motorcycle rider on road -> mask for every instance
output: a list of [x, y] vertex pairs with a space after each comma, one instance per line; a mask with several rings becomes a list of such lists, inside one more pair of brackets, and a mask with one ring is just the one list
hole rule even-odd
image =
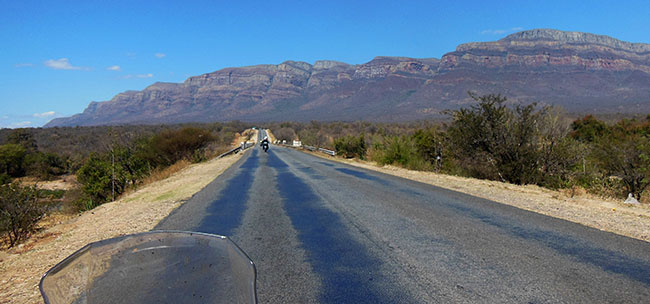
[[262, 148], [263, 148], [265, 152], [268, 150], [269, 146], [269, 141], [267, 136], [265, 136], [263, 140], [262, 140], [260, 144]]

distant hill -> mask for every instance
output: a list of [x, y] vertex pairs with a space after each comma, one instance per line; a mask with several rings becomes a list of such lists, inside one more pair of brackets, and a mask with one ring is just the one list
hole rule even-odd
[[287, 61], [278, 65], [263, 65], [225, 69], [189, 78], [183, 83], [156, 83], [141, 91], [128, 91], [117, 95], [109, 101], [91, 103], [81, 114], [52, 120], [45, 127], [61, 126], [121, 124], [141, 124], [245, 120], [249, 121], [316, 120], [351, 120], [400, 121], [440, 117], [441, 110], [454, 109], [471, 102], [467, 92], [471, 90], [479, 94], [501, 93], [514, 102], [536, 102], [561, 106], [570, 112], [589, 113], [650, 113], [650, 44], [624, 42], [607, 36], [545, 29], [537, 29], [515, 33], [495, 42], [478, 42], [459, 45], [455, 51], [446, 54], [440, 59], [430, 58], [378, 57], [365, 64], [354, 65], [333, 61], [317, 61], [313, 65], [303, 62]]

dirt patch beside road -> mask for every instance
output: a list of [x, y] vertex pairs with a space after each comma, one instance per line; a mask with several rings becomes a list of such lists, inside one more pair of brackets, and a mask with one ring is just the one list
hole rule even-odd
[[314, 155], [324, 158], [341, 162], [351, 165], [453, 190], [542, 214], [563, 219], [598, 229], [650, 242], [650, 205], [646, 204], [633, 205], [623, 203], [623, 200], [605, 199], [586, 194], [578, 195], [572, 197], [564, 192], [551, 190], [531, 185], [522, 186], [500, 182], [453, 176], [431, 172], [415, 171], [393, 166], [379, 166], [372, 162], [331, 157], [317, 152], [308, 152]]
[[71, 218], [49, 218], [50, 221], [55, 220], [57, 224], [39, 233], [27, 242], [6, 252], [0, 250], [0, 303], [43, 303], [37, 286], [43, 273], [63, 259], [88, 243], [118, 236], [151, 230], [155, 225], [172, 211], [222, 173], [241, 157], [242, 153], [202, 163], [191, 165], [166, 179], [154, 182], [111, 203], [104, 204], [92, 210]]

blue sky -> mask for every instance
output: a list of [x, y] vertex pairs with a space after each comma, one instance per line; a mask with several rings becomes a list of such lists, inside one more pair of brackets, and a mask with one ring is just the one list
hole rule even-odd
[[293, 1], [198, 0], [190, 1], [60, 1], [0, 0], [0, 127], [41, 126], [52, 118], [82, 112], [90, 101], [105, 101], [126, 90], [140, 90], [157, 81], [182, 82], [188, 77], [218, 70], [227, 67], [260, 64], [277, 64], [287, 60], [314, 61], [322, 59], [336, 60], [354, 64], [366, 63], [376, 56], [403, 56], [419, 58], [440, 57], [462, 43], [497, 40], [516, 31], [537, 28], [546, 28], [602, 34], [626, 41], [650, 43], [650, 1], [384, 1], [380, 0], [366, 1], [311, 0]]

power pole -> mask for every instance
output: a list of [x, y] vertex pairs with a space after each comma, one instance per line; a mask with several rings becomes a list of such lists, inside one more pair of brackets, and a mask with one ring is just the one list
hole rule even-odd
[[115, 178], [114, 161], [114, 151], [112, 147], [111, 149], [111, 153], [112, 159], [111, 163], [112, 169], [112, 201], [116, 200], [115, 199]]
[[111, 142], [111, 162], [112, 176], [111, 180], [112, 184], [112, 200], [110, 201], [115, 201], [115, 180], [114, 155], [114, 151], [113, 132], [111, 127], [109, 130], [109, 134]]

